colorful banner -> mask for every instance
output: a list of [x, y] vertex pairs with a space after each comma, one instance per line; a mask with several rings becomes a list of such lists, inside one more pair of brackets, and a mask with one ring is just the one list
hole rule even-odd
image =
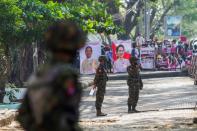
[[145, 47], [147, 48], [141, 48], [141, 65], [142, 69], [154, 69], [154, 61], [155, 53], [155, 49], [150, 47]]
[[96, 68], [97, 68], [99, 63], [98, 62], [98, 58], [101, 54], [101, 44], [98, 42], [91, 42], [87, 43], [85, 47], [80, 50], [80, 73], [83, 74], [94, 74], [96, 72]]
[[148, 58], [146, 59], [142, 59], [141, 61], [141, 65], [142, 69], [154, 69], [154, 59]]
[[122, 40], [118, 40], [120, 41], [116, 41], [112, 43], [112, 47], [113, 59], [113, 72], [116, 73], [121, 72], [125, 72], [127, 71], [127, 67], [130, 65], [129, 60], [129, 59], [131, 56], [131, 40], [124, 41]]

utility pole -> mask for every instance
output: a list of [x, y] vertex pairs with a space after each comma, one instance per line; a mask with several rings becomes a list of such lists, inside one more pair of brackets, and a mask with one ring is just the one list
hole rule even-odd
[[144, 37], [146, 42], [147, 38], [147, 0], [145, 0], [145, 4], [144, 17], [144, 24], [145, 30], [145, 34]]
[[147, 4], [148, 0], [143, 1], [145, 2], [145, 6], [144, 15], [144, 23], [145, 27], [144, 25], [145, 29], [145, 37], [144, 35], [145, 41], [148, 40], [149, 40], [150, 36], [150, 14], [151, 16], [150, 11], [147, 6]]

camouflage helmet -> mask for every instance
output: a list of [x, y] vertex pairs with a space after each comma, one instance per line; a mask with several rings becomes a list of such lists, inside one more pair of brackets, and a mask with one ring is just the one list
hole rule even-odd
[[47, 32], [45, 34], [45, 38], [46, 46], [53, 52], [60, 52], [58, 51], [67, 52], [71, 52], [76, 51], [85, 45], [86, 39], [86, 35], [82, 30], [82, 29], [77, 26], [74, 22], [70, 21], [58, 21], [48, 28]]
[[99, 62], [104, 61], [105, 62], [106, 61], [106, 57], [104, 56], [100, 56], [98, 59]]
[[130, 63], [136, 63], [138, 59], [139, 58], [133, 57], [132, 57], [129, 59]]

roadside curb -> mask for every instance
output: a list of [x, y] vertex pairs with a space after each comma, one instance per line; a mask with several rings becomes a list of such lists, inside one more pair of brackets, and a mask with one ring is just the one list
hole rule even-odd
[[[174, 72], [157, 72], [159, 73], [155, 72], [151, 73], [146, 73], [142, 72], [141, 75], [142, 79], [158, 78], [173, 77], [184, 77], [189, 75], [185, 72], [176, 71]], [[114, 75], [109, 76], [109, 80], [126, 80], [128, 76], [125, 72], [124, 74], [120, 74]]]

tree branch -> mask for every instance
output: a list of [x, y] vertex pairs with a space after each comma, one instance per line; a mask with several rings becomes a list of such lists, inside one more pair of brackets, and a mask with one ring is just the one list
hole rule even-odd
[[136, 6], [136, 13], [132, 12], [130, 12], [127, 16], [125, 20], [124, 26], [126, 31], [126, 35], [129, 35], [130, 33], [137, 24], [138, 22], [138, 17], [140, 16], [140, 12], [142, 9], [143, 5], [143, 1], [141, 0], [137, 0], [133, 5], [137, 2], [138, 2]]
[[173, 6], [175, 4], [171, 3], [164, 11], [158, 22], [156, 24], [152, 29], [150, 34], [150, 38], [153, 38], [155, 34], [155, 32], [159, 30], [159, 29], [163, 24], [164, 18], [169, 11]]

